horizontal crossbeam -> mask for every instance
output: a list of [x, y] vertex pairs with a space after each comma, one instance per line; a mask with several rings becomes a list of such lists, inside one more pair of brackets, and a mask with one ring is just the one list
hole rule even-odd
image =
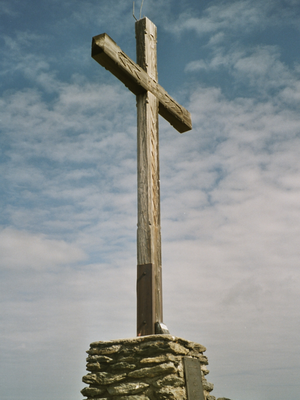
[[120, 80], [124, 83], [126, 87], [136, 95], [149, 91], [159, 99], [159, 114], [163, 117], [178, 131], [182, 133], [192, 129], [192, 125], [190, 113], [186, 109], [180, 105], [153, 79], [138, 65], [128, 57], [114, 41], [105, 33], [92, 38], [92, 56], [97, 62], [108, 70]]

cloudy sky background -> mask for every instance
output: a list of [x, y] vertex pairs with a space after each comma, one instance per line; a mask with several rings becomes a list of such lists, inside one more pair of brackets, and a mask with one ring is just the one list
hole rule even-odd
[[[158, 67], [160, 84], [192, 113], [193, 131], [181, 135], [160, 118], [161, 195], [164, 307], [164, 320], [171, 333], [205, 345], [210, 365], [208, 380], [215, 384], [214, 395], [239, 400], [299, 399], [300, 274], [299, 269], [300, 239], [300, 4], [298, 0], [211, 0], [145, 0], [142, 12], [158, 26]], [[136, 99], [120, 82], [90, 57], [91, 37], [106, 31], [134, 61], [135, 42], [131, 0], [63, 0], [1, 0], [0, 5], [0, 62], [1, 198], [0, 245], [1, 289], [0, 394], [1, 400], [81, 400], [82, 378], [85, 373], [85, 353], [91, 341], [133, 337], [136, 333], [135, 281], [136, 277]], [[136, 1], [137, 17], [141, 2]]]

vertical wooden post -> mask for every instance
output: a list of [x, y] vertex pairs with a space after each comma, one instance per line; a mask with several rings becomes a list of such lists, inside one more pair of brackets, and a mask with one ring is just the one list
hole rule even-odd
[[150, 335], [156, 333], [168, 333], [167, 327], [163, 325], [162, 296], [161, 242], [160, 221], [160, 198], [158, 112], [177, 130], [182, 133], [192, 129], [192, 125], [190, 113], [180, 105], [158, 84], [156, 43], [157, 35], [156, 26], [146, 17], [136, 22], [135, 26], [136, 30], [137, 63], [131, 60], [106, 33], [93, 37], [92, 44], [92, 57], [101, 65], [107, 69], [128, 87], [136, 96], [137, 103], [138, 183], [138, 214], [137, 249], [137, 336]]
[[[147, 91], [144, 93], [136, 96], [137, 100], [137, 147], [138, 169], [138, 219], [137, 242], [137, 336], [155, 334], [155, 322], [162, 322], [162, 290], [161, 267], [161, 245], [160, 212], [159, 157], [158, 113], [159, 101], [151, 92]], [[143, 68], [148, 74], [152, 78], [157, 82], [157, 54], [156, 50], [157, 32], [156, 27], [147, 17], [137, 21], [135, 25], [136, 35], [137, 64]]]

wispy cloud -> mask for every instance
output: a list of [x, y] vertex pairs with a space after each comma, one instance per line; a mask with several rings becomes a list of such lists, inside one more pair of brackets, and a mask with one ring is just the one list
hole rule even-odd
[[48, 239], [41, 235], [32, 235], [27, 232], [17, 231], [11, 228], [1, 229], [0, 236], [0, 241], [1, 267], [12, 269], [31, 269], [38, 270], [48, 268], [55, 268], [55, 266], [82, 261], [86, 256], [80, 248], [62, 241]]
[[[5, 183], [7, 204], [5, 214], [13, 223], [16, 228], [27, 229], [34, 226], [36, 222], [42, 223], [48, 233], [53, 232], [54, 227], [65, 226], [64, 231], [74, 231], [74, 227], [82, 229], [101, 221], [104, 234], [104, 226], [114, 228], [114, 223], [108, 224], [109, 215], [128, 212], [128, 218], [134, 218], [136, 198], [134, 192], [136, 177], [134, 154], [136, 146], [134, 142], [135, 132], [133, 125], [135, 121], [133, 113], [127, 111], [127, 106], [134, 109], [134, 97], [122, 88], [116, 87], [87, 84], [80, 86], [76, 83], [68, 85], [57, 83], [55, 98], [50, 103], [46, 103], [41, 96], [41, 92], [32, 90], [8, 96], [2, 99], [2, 112], [1, 116], [2, 126], [12, 144], [4, 150], [8, 161], [2, 165], [3, 179]], [[21, 207], [16, 208], [11, 194], [17, 191], [22, 195]], [[76, 218], [70, 217], [76, 209]], [[110, 159], [114, 159], [114, 164], [109, 164]], [[122, 127], [127, 125], [126, 132]], [[123, 217], [125, 230], [126, 223]]]
[[298, 6], [297, 2], [293, 1], [288, 1], [283, 5], [281, 1], [267, 2], [264, 3], [256, 1], [242, 0], [244, 1], [235, 1], [223, 2], [219, 4], [214, 4], [204, 9], [200, 16], [195, 15], [195, 10], [188, 10], [180, 14], [177, 20], [167, 25], [169, 30], [178, 34], [188, 30], [194, 31], [198, 35], [230, 33], [240, 30], [242, 35], [260, 27], [260, 30], [264, 30], [268, 25], [276, 26], [280, 20], [293, 25], [297, 28], [297, 21], [299, 21], [299, 15], [297, 14]]
[[[298, 16], [291, 13], [299, 5], [291, 0], [276, 11], [277, 1], [264, 3], [246, 1], [214, 3], [204, 10], [196, 7], [192, 15], [186, 2], [174, 10], [174, 2], [149, 1], [144, 4], [156, 14], [159, 21], [170, 20], [164, 27], [179, 38], [183, 32], [197, 33], [193, 36], [195, 52], [186, 59], [186, 106], [192, 112], [193, 130], [181, 135], [161, 119], [160, 127], [164, 308], [165, 321], [173, 334], [201, 342], [208, 347], [212, 382], [216, 383], [216, 396], [246, 399], [264, 397], [268, 381], [268, 397], [284, 398], [286, 386], [275, 387], [274, 381], [282, 378], [296, 387], [288, 369], [299, 370], [297, 354], [299, 323], [299, 219], [300, 171], [299, 64], [285, 61], [281, 43], [269, 44], [256, 40], [246, 46], [245, 37], [264, 23], [274, 26], [280, 22], [280, 9], [284, 18], [291, 14], [293, 25]], [[9, 376], [3, 388], [12, 387], [8, 397], [32, 399], [33, 395], [53, 397], [53, 392], [47, 391], [49, 378], [62, 393], [79, 393], [84, 367], [84, 353], [90, 341], [135, 336], [136, 214], [136, 128], [135, 97], [105, 71], [92, 69], [88, 62], [75, 59], [81, 45], [88, 55], [94, 18], [102, 24], [96, 34], [112, 26], [113, 36], [130, 47], [122, 36], [131, 22], [120, 24], [133, 3], [118, 2], [114, 5], [92, 2], [61, 4], [71, 12], [44, 31], [43, 42], [39, 42], [41, 32], [25, 30], [6, 34], [6, 57], [2, 64], [2, 83], [5, 90], [0, 100], [1, 148], [1, 229], [0, 233], [1, 315], [5, 321], [0, 348]], [[61, 41], [66, 30], [76, 36], [72, 57], [65, 60], [53, 50], [53, 36]], [[76, 22], [81, 29], [90, 22], [89, 28], [84, 31], [88, 39], [77, 42]], [[207, 35], [207, 42], [199, 47], [198, 38]], [[14, 383], [17, 375], [22, 391]], [[70, 374], [62, 381], [62, 372]], [[43, 390], [37, 387], [44, 379]]]
[[[297, 65], [293, 66], [289, 66], [282, 61], [279, 49], [274, 46], [257, 46], [225, 52], [219, 49], [214, 51], [211, 56], [205, 60], [198, 60], [192, 61], [186, 65], [185, 71], [188, 73], [195, 73], [203, 71], [207, 73], [225, 71], [234, 78], [234, 84], [236, 88], [247, 86], [250, 91], [244, 91], [244, 96], [254, 97], [254, 89], [256, 98], [267, 97], [271, 98], [271, 103], [275, 104], [274, 98], [280, 99], [279, 107], [284, 98], [290, 104], [297, 102], [298, 97], [299, 75], [297, 71]], [[287, 99], [290, 94], [291, 98]]]

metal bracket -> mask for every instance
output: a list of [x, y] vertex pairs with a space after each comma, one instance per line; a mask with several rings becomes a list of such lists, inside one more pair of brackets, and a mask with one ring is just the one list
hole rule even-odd
[[155, 334], [170, 334], [170, 333], [166, 325], [160, 322], [156, 322], [155, 325]]

